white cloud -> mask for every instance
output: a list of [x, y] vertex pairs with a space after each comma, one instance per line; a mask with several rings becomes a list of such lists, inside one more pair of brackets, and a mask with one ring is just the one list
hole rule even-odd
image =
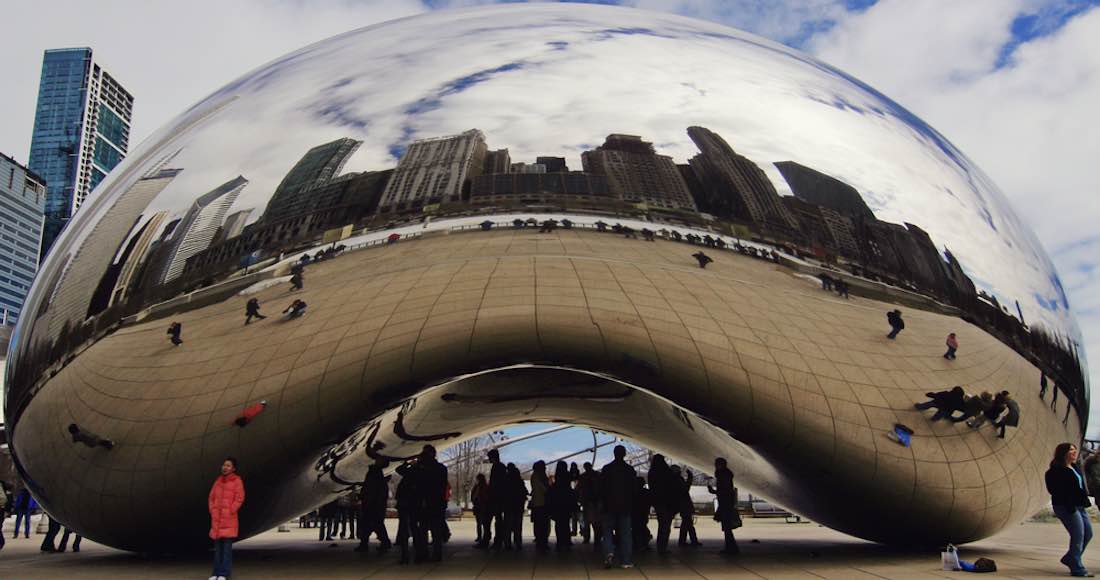
[[[808, 46], [815, 55], [865, 81], [902, 103], [942, 132], [988, 172], [1045, 245], [1063, 277], [1073, 308], [1077, 311], [1088, 351], [1100, 353], [1100, 277], [1095, 269], [1100, 261], [1094, 224], [1100, 223], [1100, 173], [1094, 169], [1100, 154], [1100, 109], [1100, 8], [1077, 15], [1051, 35], [1018, 45], [1006, 67], [996, 68], [1001, 49], [1011, 38], [1010, 27], [1015, 17], [1044, 8], [1040, 3], [1015, 0], [979, 0], [963, 3], [942, 0], [910, 1], [884, 0], [865, 12], [843, 19], [835, 28], [811, 40]], [[1092, 384], [1100, 386], [1100, 366], [1093, 365]], [[1093, 412], [1100, 412], [1100, 397], [1094, 397]]]

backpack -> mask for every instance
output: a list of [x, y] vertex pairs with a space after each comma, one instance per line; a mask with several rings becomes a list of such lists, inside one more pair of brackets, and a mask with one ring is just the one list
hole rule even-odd
[[992, 572], [997, 572], [997, 567], [994, 560], [982, 557], [984, 558], [978, 558], [975, 562], [973, 572], [979, 573]]

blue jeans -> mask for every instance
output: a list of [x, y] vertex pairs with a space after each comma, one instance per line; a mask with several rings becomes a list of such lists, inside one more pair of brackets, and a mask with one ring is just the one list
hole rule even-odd
[[602, 539], [603, 551], [606, 556], [615, 554], [612, 530], [619, 541], [619, 552], [617, 552], [621, 564], [632, 564], [632, 519], [630, 514], [616, 514], [604, 513], [602, 519], [603, 530]]
[[1081, 507], [1053, 506], [1053, 511], [1070, 534], [1070, 541], [1068, 550], [1062, 559], [1062, 563], [1066, 564], [1074, 574], [1084, 573], [1086, 569], [1081, 559], [1084, 551], [1092, 537], [1092, 529], [1086, 509]]
[[18, 529], [22, 520], [24, 527], [24, 533], [25, 537], [29, 538], [30, 520], [31, 514], [29, 509], [24, 508], [16, 512], [15, 528], [13, 538], [18, 538]]
[[214, 550], [214, 562], [212, 576], [219, 576], [230, 577], [232, 570], [232, 547], [233, 539], [215, 539]]

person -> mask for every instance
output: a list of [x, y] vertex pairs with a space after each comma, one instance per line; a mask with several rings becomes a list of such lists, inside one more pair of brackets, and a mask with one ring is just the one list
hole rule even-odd
[[91, 432], [80, 429], [79, 426], [74, 423], [68, 426], [68, 430], [74, 443], [81, 443], [89, 447], [102, 447], [111, 450], [114, 446], [114, 442], [108, 439], [103, 438]]
[[491, 520], [488, 508], [489, 500], [489, 485], [484, 474], [478, 473], [475, 479], [475, 483], [472, 488], [470, 494], [470, 498], [473, 505], [473, 511], [475, 518], [476, 535], [475, 542], [475, 547], [483, 548], [487, 545], [491, 535], [488, 530]]
[[299, 271], [293, 273], [290, 279], [291, 287], [291, 292], [295, 291], [302, 290], [304, 286], [303, 272], [299, 270]]
[[1053, 386], [1053, 391], [1052, 398], [1050, 406], [1051, 410], [1057, 412], [1057, 403], [1059, 392], [1059, 386], [1056, 382]]
[[700, 251], [692, 255], [697, 261], [700, 268], [705, 269], [707, 265], [714, 260], [708, 256], [704, 252]]
[[246, 304], [246, 319], [245, 324], [248, 325], [251, 321], [252, 318], [256, 318], [260, 320], [267, 318], [260, 313], [260, 306], [257, 298], [250, 298]]
[[822, 290], [829, 291], [833, 291], [833, 281], [832, 277], [824, 273], [820, 273], [817, 277], [821, 280], [822, 286]]
[[675, 492], [676, 486], [672, 479], [673, 475], [663, 454], [657, 454], [652, 457], [648, 476], [649, 488], [651, 501], [657, 518], [657, 526], [656, 547], [659, 554], [667, 554], [672, 521], [678, 511]]
[[[603, 467], [600, 475], [601, 521], [603, 526], [602, 540], [605, 568], [612, 568], [617, 555], [622, 568], [632, 568], [632, 517], [633, 497], [636, 486], [636, 471], [625, 462], [626, 448], [622, 445], [618, 445], [613, 449], [614, 460]], [[617, 541], [618, 549], [614, 549]]]
[[989, 392], [984, 392], [979, 395], [967, 396], [963, 406], [962, 415], [956, 416], [952, 414], [948, 416], [948, 419], [955, 423], [982, 416], [988, 408], [992, 406], [993, 402], [992, 396]]
[[647, 552], [651, 550], [649, 544], [652, 539], [652, 535], [648, 527], [649, 518], [652, 502], [650, 491], [646, 486], [646, 481], [644, 477], [638, 476], [634, 494], [634, 501], [631, 515], [632, 537], [632, 551], [637, 552]]
[[67, 548], [69, 539], [71, 534], [75, 536], [72, 546], [72, 553], [79, 553], [82, 537], [79, 533], [73, 534], [71, 529], [66, 526], [64, 529], [61, 540], [57, 547], [57, 552], [65, 552]]
[[436, 460], [436, 449], [431, 445], [424, 445], [419, 460], [419, 468], [421, 472], [418, 490], [421, 498], [421, 507], [419, 536], [421, 546], [427, 547], [427, 535], [431, 533], [431, 561], [438, 562], [442, 560], [442, 550], [445, 539], [445, 515], [449, 482], [446, 466]]
[[232, 575], [232, 543], [239, 535], [238, 513], [245, 500], [245, 490], [242, 478], [237, 474], [238, 464], [234, 457], [226, 457], [223, 461], [219, 476], [215, 479], [208, 496], [208, 509], [211, 520], [209, 536], [214, 542], [214, 559], [213, 570], [210, 580], [225, 580]]
[[370, 535], [374, 533], [379, 542], [379, 551], [384, 552], [390, 550], [391, 544], [385, 524], [385, 513], [389, 490], [389, 477], [384, 475], [384, 470], [389, 466], [389, 462], [384, 458], [378, 458], [368, 469], [362, 485], [359, 532], [360, 542], [355, 551], [367, 552]]
[[[502, 463], [497, 449], [490, 449], [487, 454], [490, 464], [490, 472], [488, 480], [488, 502], [487, 506], [488, 514], [487, 534], [482, 539], [482, 548], [488, 548], [491, 540], [493, 549], [500, 550], [507, 535], [504, 517], [505, 498], [508, 494], [507, 475], [507, 467]], [[495, 541], [493, 537], [494, 530], [496, 535]], [[495, 530], [491, 529], [495, 523]]]
[[575, 537], [579, 534], [580, 510], [580, 505], [578, 497], [577, 486], [579, 485], [580, 471], [576, 462], [571, 462], [569, 470], [569, 475], [573, 490], [574, 499], [573, 510], [570, 515], [570, 537]]
[[1039, 395], [1041, 399], [1043, 399], [1048, 389], [1048, 381], [1046, 375], [1045, 377], [1045, 372], [1041, 371], [1040, 384], [1040, 390]]
[[34, 501], [27, 488], [23, 487], [16, 496], [14, 503], [15, 523], [13, 539], [17, 539], [21, 522], [24, 527], [24, 534], [25, 538], [29, 538], [30, 522], [31, 513], [34, 507]]
[[994, 427], [999, 429], [998, 437], [1004, 439], [1007, 426], [1018, 427], [1020, 416], [1020, 410], [1018, 402], [1012, 397], [1008, 391], [1002, 391], [1003, 401], [1006, 411], [1002, 417], [994, 422]]
[[178, 346], [183, 343], [181, 336], [182, 330], [182, 324], [174, 321], [169, 326], [167, 333], [170, 337], [170, 340], [174, 346]]
[[895, 309], [887, 313], [887, 320], [892, 329], [886, 338], [895, 339], [898, 334], [904, 329], [904, 322], [902, 318], [900, 310]]
[[982, 412], [974, 417], [968, 424], [972, 428], [980, 428], [987, 420], [996, 424], [997, 419], [1006, 409], [1005, 396], [1008, 391], [1003, 391], [994, 396], [987, 392], [983, 392], [982, 397], [983, 408]]
[[[399, 523], [396, 539], [400, 553], [400, 564], [408, 564], [410, 560], [408, 543], [410, 538], [414, 540], [414, 545], [419, 535], [419, 478], [420, 472], [417, 468], [416, 457], [397, 468], [397, 472], [401, 477], [395, 492], [395, 497]], [[418, 563], [422, 555], [418, 553], [415, 557]]]
[[509, 549], [522, 550], [522, 524], [525, 504], [528, 494], [527, 488], [523, 481], [522, 475], [515, 463], [508, 463], [506, 470], [508, 479], [506, 481], [507, 490], [504, 507], [505, 529], [505, 535], [504, 548]]
[[333, 500], [321, 506], [318, 511], [318, 518], [319, 530], [318, 541], [327, 541], [331, 542], [335, 539], [333, 535], [335, 533], [338, 508], [338, 504], [337, 500]]
[[1087, 491], [1084, 478], [1077, 466], [1078, 450], [1077, 446], [1071, 443], [1061, 443], [1055, 449], [1053, 458], [1045, 475], [1046, 487], [1051, 496], [1051, 504], [1055, 514], [1066, 529], [1070, 536], [1069, 548], [1059, 561], [1069, 568], [1072, 576], [1079, 577], [1091, 577], [1082, 560], [1082, 555], [1092, 537], [1092, 530], [1087, 509], [1091, 504]]
[[578, 499], [582, 509], [581, 534], [583, 543], [587, 544], [591, 540], [596, 545], [600, 544], [598, 504], [598, 475], [589, 461], [583, 464], [584, 471], [579, 475], [577, 487]]
[[945, 343], [948, 349], [942, 357], [949, 360], [956, 360], [956, 353], [959, 345], [956, 337], [956, 333], [953, 332], [948, 334]]
[[[5, 481], [0, 481], [0, 528], [1, 528], [8, 515], [8, 513], [11, 508], [12, 499], [8, 490], [8, 485]], [[0, 550], [2, 550], [5, 545], [6, 541], [1, 529], [0, 530]]]
[[53, 553], [57, 551], [54, 541], [61, 528], [60, 522], [47, 514], [47, 515], [42, 516], [47, 518], [48, 522], [47, 532], [42, 541], [40, 547], [40, 552]]
[[950, 390], [925, 393], [929, 400], [925, 402], [913, 404], [917, 410], [925, 410], [935, 407], [936, 411], [931, 420], [936, 421], [949, 416], [956, 411], [965, 412], [965, 392], [961, 386], [955, 386]]
[[690, 495], [690, 489], [693, 479], [690, 470], [686, 470], [685, 475], [681, 477], [681, 466], [671, 466], [675, 488], [675, 494], [676, 508], [681, 518], [680, 531], [678, 545], [700, 546], [702, 542], [699, 542], [694, 524], [694, 505]]
[[560, 552], [569, 549], [572, 544], [569, 531], [569, 521], [576, 503], [567, 463], [559, 460], [555, 467], [555, 475], [547, 494], [547, 507], [553, 524], [555, 536], [555, 549]]
[[303, 301], [299, 299], [295, 299], [283, 312], [283, 314], [287, 315], [288, 320], [300, 317], [306, 312], [307, 304]]
[[708, 491], [716, 496], [718, 503], [715, 513], [714, 518], [721, 526], [724, 536], [724, 548], [720, 553], [727, 555], [735, 555], [740, 553], [733, 531], [742, 524], [736, 508], [737, 494], [733, 479], [733, 472], [729, 469], [725, 458], [720, 457], [715, 459], [715, 487], [708, 485]]
[[533, 524], [535, 546], [539, 551], [548, 549], [548, 540], [550, 528], [547, 500], [547, 493], [549, 489], [549, 484], [544, 461], [538, 460], [533, 465], [530, 480], [530, 498], [531, 520]]
[[1095, 450], [1084, 462], [1084, 471], [1086, 487], [1096, 503], [1100, 506], [1100, 455]]
[[849, 293], [850, 287], [848, 283], [845, 280], [838, 278], [835, 282], [836, 291], [838, 295], [846, 299], [850, 299]]

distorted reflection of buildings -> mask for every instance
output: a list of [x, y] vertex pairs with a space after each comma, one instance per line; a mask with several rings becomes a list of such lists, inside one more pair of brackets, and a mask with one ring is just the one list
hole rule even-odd
[[[346, 137], [313, 147], [289, 169], [256, 222], [246, 223], [255, 210], [246, 208], [225, 217], [247, 180], [242, 176], [229, 181], [196, 200], [183, 216], [172, 221], [161, 211], [145, 220], [138, 214], [181, 170], [163, 169], [138, 181], [91, 233], [82, 247], [106, 248], [91, 239], [110, 230], [108, 238], [127, 240], [94, 260], [74, 260], [80, 270], [65, 271], [54, 292], [70, 293], [59, 304], [61, 316], [51, 317], [51, 336], [109, 308], [115, 320], [147, 305], [211, 283], [260, 260], [342, 239], [354, 230], [383, 226], [391, 221], [483, 211], [532, 208], [654, 219], [703, 226], [713, 231], [769, 243], [791, 254], [814, 258], [840, 276], [849, 273], [925, 296], [929, 308], [947, 309], [993, 333], [1052, 376], [1079, 409], [1085, 404], [1083, 378], [1076, 352], [1070, 340], [1027, 325], [991, 296], [979, 291], [949, 248], [941, 250], [921, 226], [880, 221], [853, 186], [792, 160], [774, 163], [794, 195], [782, 197], [759, 165], [736, 152], [719, 134], [702, 127], [689, 127], [688, 134], [701, 151], [680, 166], [638, 135], [611, 134], [600, 147], [581, 153], [584, 171], [570, 171], [564, 157], [538, 156], [534, 163], [512, 160], [508, 149], [489, 150], [482, 132], [473, 129], [457, 135], [413, 141], [403, 152], [395, 169], [340, 173], [362, 142]], [[98, 283], [87, 279], [92, 271], [108, 272]], [[92, 304], [85, 312], [73, 309]]]

